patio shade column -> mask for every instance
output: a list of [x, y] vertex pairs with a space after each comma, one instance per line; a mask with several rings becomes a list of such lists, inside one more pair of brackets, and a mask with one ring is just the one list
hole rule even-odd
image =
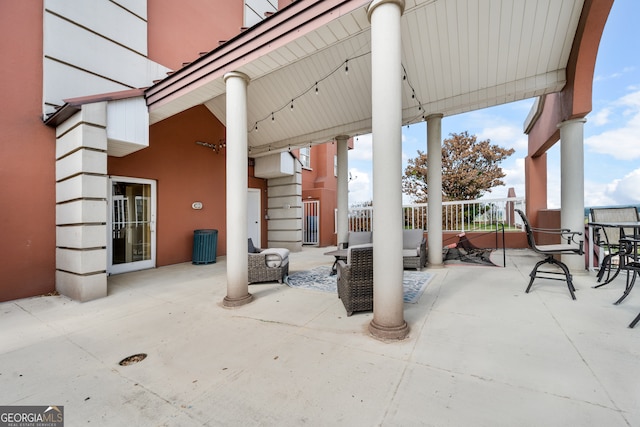
[[373, 201], [374, 213], [373, 217], [374, 297], [374, 308], [373, 319], [370, 323], [369, 330], [374, 337], [385, 339], [404, 339], [407, 335], [410, 329], [404, 319], [403, 287], [402, 232], [403, 225], [402, 208], [402, 150], [401, 141], [402, 109], [401, 26], [400, 21], [404, 8], [404, 1], [382, 0], [373, 0], [368, 7], [368, 17], [371, 23], [372, 118], [373, 154]]
[[443, 262], [442, 249], [443, 245], [442, 226], [442, 142], [441, 128], [442, 114], [433, 114], [426, 117], [427, 128], [428, 178], [428, 187], [427, 191], [428, 195], [428, 261], [430, 266], [441, 266]]
[[[558, 125], [560, 132], [561, 180], [561, 227], [575, 231], [585, 232], [584, 213], [584, 160], [583, 135], [585, 119], [580, 118], [562, 122]], [[585, 271], [584, 257], [579, 255], [562, 255], [562, 261], [573, 271]], [[579, 239], [584, 241], [584, 235]]]
[[249, 77], [243, 73], [235, 72], [228, 72], [224, 77], [226, 88], [226, 190], [227, 271], [227, 294], [223, 300], [223, 305], [227, 307], [239, 306], [252, 301], [252, 296], [248, 291], [248, 259], [247, 246], [248, 236], [247, 225], [248, 185], [248, 164], [247, 157], [248, 153], [247, 112], [247, 88], [249, 81]]
[[337, 243], [347, 242], [349, 229], [348, 222], [348, 141], [349, 137], [345, 135], [336, 136], [337, 146], [337, 227]]

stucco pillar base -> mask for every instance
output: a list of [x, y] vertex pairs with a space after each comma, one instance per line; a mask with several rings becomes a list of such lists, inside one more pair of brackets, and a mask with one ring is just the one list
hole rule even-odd
[[58, 270], [56, 273], [56, 291], [62, 295], [66, 296], [76, 301], [85, 302], [101, 298], [106, 297], [108, 293], [107, 288], [107, 277], [106, 273], [93, 274], [87, 275], [80, 275]]
[[223, 306], [226, 307], [236, 307], [244, 305], [252, 301], [253, 299], [253, 295], [249, 293], [248, 294], [242, 297], [237, 298], [233, 298], [226, 296], [224, 297], [223, 302]]
[[409, 327], [407, 323], [403, 321], [403, 324], [399, 326], [386, 326], [375, 323], [375, 319], [370, 322], [369, 327], [369, 332], [376, 338], [386, 340], [400, 340], [404, 339], [408, 336], [409, 332]]

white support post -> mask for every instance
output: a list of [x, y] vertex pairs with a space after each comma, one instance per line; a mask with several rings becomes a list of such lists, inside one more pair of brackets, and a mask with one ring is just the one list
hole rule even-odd
[[[584, 124], [587, 119], [581, 118], [566, 121], [559, 124], [560, 133], [561, 169], [561, 228], [564, 228], [585, 233], [584, 212]], [[579, 255], [562, 255], [562, 260], [572, 272], [584, 272], [585, 268], [584, 256]], [[584, 242], [584, 234], [579, 239]]]
[[223, 300], [223, 306], [230, 307], [244, 305], [252, 300], [252, 296], [248, 291], [248, 259], [247, 248], [248, 234], [247, 230], [248, 180], [247, 88], [249, 81], [249, 77], [243, 73], [235, 72], [229, 72], [223, 77], [226, 84], [226, 190], [227, 270], [227, 294]]
[[428, 260], [430, 267], [439, 267], [443, 266], [442, 246], [443, 248], [442, 223], [442, 143], [441, 128], [442, 114], [433, 114], [426, 117], [427, 125], [428, 180]]
[[371, 25], [372, 116], [373, 152], [373, 204], [375, 212], [373, 219], [374, 269], [374, 308], [373, 319], [370, 323], [369, 330], [374, 337], [382, 339], [403, 339], [409, 334], [409, 328], [404, 319], [403, 284], [402, 233], [403, 224], [401, 183], [402, 171], [402, 137], [401, 133], [402, 119], [401, 17], [404, 9], [404, 1], [392, 0], [373, 0], [368, 7], [368, 15]]
[[337, 227], [337, 243], [347, 242], [349, 229], [348, 218], [348, 141], [349, 137], [344, 135], [336, 136], [337, 146]]

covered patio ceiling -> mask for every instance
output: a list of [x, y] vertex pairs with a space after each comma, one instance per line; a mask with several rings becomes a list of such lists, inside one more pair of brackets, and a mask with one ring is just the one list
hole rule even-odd
[[[198, 105], [205, 105], [222, 123], [226, 122], [224, 73], [238, 70], [251, 78], [248, 91], [248, 139], [252, 157], [281, 150], [325, 142], [340, 134], [353, 135], [371, 132], [371, 59], [370, 26], [366, 11], [369, 0], [299, 0], [147, 89], [146, 96], [152, 124]], [[560, 91], [566, 83], [565, 71], [583, 6], [583, 0], [407, 0], [402, 20], [402, 64], [407, 74], [397, 77], [403, 80], [403, 124], [419, 123], [426, 116], [436, 113], [448, 116]]]

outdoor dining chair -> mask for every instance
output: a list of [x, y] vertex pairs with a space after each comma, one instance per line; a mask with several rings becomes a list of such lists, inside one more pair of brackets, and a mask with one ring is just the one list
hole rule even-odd
[[[575, 236], [583, 234], [580, 232], [573, 232], [567, 229], [544, 229], [531, 227], [529, 221], [524, 212], [518, 209], [515, 209], [523, 221], [527, 237], [528, 244], [533, 251], [546, 257], [537, 263], [530, 274], [530, 282], [525, 292], [529, 293], [533, 283], [536, 278], [566, 281], [572, 299], [576, 299], [574, 292], [575, 288], [572, 281], [572, 276], [567, 266], [561, 261], [555, 258], [556, 255], [571, 254], [583, 255], [583, 241], [575, 242]], [[534, 232], [542, 234], [555, 235], [559, 237], [561, 241], [565, 240], [565, 243], [541, 245], [537, 245], [535, 239]], [[543, 264], [551, 264], [560, 268], [563, 272], [544, 270], [538, 270]], [[555, 276], [561, 275], [565, 277], [559, 278]]]
[[[621, 250], [620, 239], [624, 237], [633, 235], [633, 229], [623, 229], [621, 230], [617, 227], [594, 227], [594, 239], [597, 246], [606, 250], [606, 254], [602, 260], [597, 275], [597, 282], [601, 282], [606, 272], [606, 278], [603, 283], [594, 287], [598, 288], [607, 284], [614, 280], [619, 273]], [[591, 221], [597, 223], [636, 222], [640, 220], [637, 209], [633, 206], [625, 207], [591, 208], [590, 211]], [[612, 261], [618, 257], [618, 262], [615, 266]]]
[[[620, 241], [621, 250], [620, 251], [620, 270], [624, 270], [627, 272], [626, 285], [624, 293], [614, 304], [619, 304], [628, 296], [633, 287], [637, 277], [640, 273], [640, 239], [632, 237], [623, 237]], [[638, 314], [636, 318], [629, 324], [629, 328], [633, 328], [640, 320], [640, 314]]]

